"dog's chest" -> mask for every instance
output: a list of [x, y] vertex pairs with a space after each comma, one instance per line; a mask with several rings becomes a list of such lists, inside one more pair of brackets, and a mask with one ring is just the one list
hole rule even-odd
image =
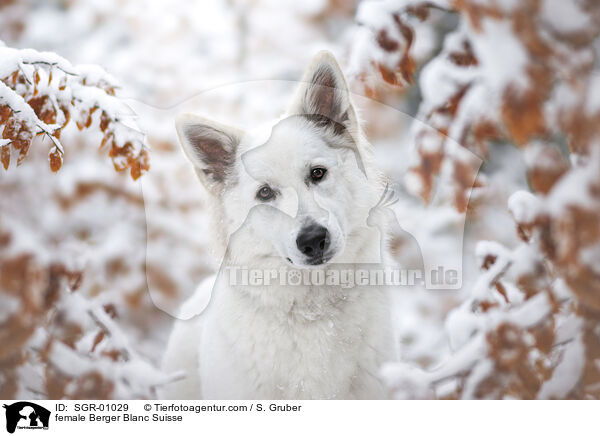
[[[314, 305], [293, 308], [286, 313], [259, 306], [253, 307], [243, 300], [237, 301], [226, 300], [219, 303], [208, 321], [206, 340], [200, 355], [203, 378], [203, 389], [210, 391], [213, 384], [221, 392], [204, 392], [208, 398], [223, 395], [231, 397], [268, 398], [338, 398], [361, 397], [361, 391], [370, 389], [369, 396], [374, 395], [377, 388], [370, 385], [379, 383], [374, 376], [381, 359], [376, 331], [374, 312], [362, 301], [355, 299], [335, 301], [316, 301]], [[223, 392], [224, 384], [232, 391]], [[217, 362], [227, 362], [216, 367]]]

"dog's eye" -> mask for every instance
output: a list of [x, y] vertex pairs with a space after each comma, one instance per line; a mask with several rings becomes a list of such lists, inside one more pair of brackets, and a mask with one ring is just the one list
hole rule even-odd
[[316, 167], [311, 169], [310, 173], [311, 179], [313, 182], [317, 182], [321, 181], [324, 177], [327, 171], [328, 170], [322, 167]]
[[263, 186], [257, 191], [256, 198], [259, 200], [263, 201], [267, 201], [271, 199], [275, 196], [275, 192], [268, 186]]

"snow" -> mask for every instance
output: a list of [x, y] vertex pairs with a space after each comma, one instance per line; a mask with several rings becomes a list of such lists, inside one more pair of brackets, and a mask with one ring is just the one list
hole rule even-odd
[[541, 264], [541, 257], [534, 246], [527, 244], [519, 244], [513, 251], [511, 255], [512, 259], [513, 259], [510, 270], [510, 275], [517, 282], [520, 277], [535, 276]]
[[544, 0], [542, 3], [542, 19], [546, 22], [555, 30], [562, 33], [576, 33], [582, 29], [590, 26], [591, 22], [591, 18], [581, 7], [581, 1], [577, 0], [570, 1], [558, 0]]
[[493, 318], [496, 325], [507, 322], [523, 328], [531, 327], [539, 323], [546, 318], [551, 312], [551, 304], [546, 293], [539, 293], [511, 311], [505, 314], [498, 314]]
[[433, 393], [429, 387], [430, 384], [429, 375], [421, 369], [407, 365], [401, 364], [390, 364], [384, 366], [381, 371], [381, 377], [386, 383], [396, 394], [395, 399], [403, 400], [410, 399], [425, 399], [433, 397]]
[[465, 384], [463, 390], [462, 399], [472, 399], [476, 398], [475, 394], [479, 384], [494, 371], [494, 364], [490, 359], [485, 359], [476, 364], [473, 369], [469, 378]]
[[563, 398], [567, 396], [576, 385], [580, 379], [585, 361], [585, 348], [581, 337], [579, 335], [570, 342], [566, 344], [561, 361], [559, 362], [550, 379], [543, 384], [538, 395], [538, 399], [548, 399]]
[[457, 350], [467, 344], [477, 331], [481, 329], [483, 320], [472, 311], [472, 303], [470, 300], [465, 302], [458, 308], [452, 310], [446, 318], [445, 327], [448, 334], [448, 338], [450, 345], [453, 350]]
[[526, 191], [517, 191], [511, 195], [508, 201], [508, 208], [517, 223], [533, 223], [543, 210], [540, 200], [530, 192]]
[[4, 293], [0, 293], [0, 323], [6, 322], [8, 319], [16, 313], [20, 306], [20, 301], [15, 297]]
[[[81, 377], [91, 373], [99, 372], [106, 379], [114, 381], [116, 390], [114, 394], [115, 399], [125, 399], [138, 396], [145, 396], [150, 394], [150, 388], [163, 384], [172, 379], [173, 375], [165, 375], [158, 371], [147, 363], [139, 359], [118, 363], [107, 361], [93, 362], [84, 355], [78, 353], [60, 342], [55, 342], [51, 350], [51, 360], [59, 370], [66, 374], [77, 377]], [[127, 380], [127, 384], [119, 383], [123, 380]]]
[[567, 207], [572, 206], [593, 204], [593, 198], [587, 187], [589, 180], [593, 180], [594, 175], [598, 173], [598, 152], [591, 160], [590, 164], [582, 167], [576, 168], [561, 178], [555, 185], [547, 200], [545, 207], [552, 215], [559, 215]]
[[597, 114], [600, 110], [600, 74], [596, 73], [597, 74], [593, 74], [589, 83], [587, 93], [587, 97], [585, 109], [588, 115], [593, 116]]
[[580, 254], [580, 258], [582, 262], [592, 269], [596, 274], [600, 274], [600, 244], [595, 244], [585, 248], [581, 250]]
[[539, 142], [533, 142], [527, 146], [524, 152], [524, 161], [529, 168], [533, 168], [533, 167], [546, 170], [550, 170], [557, 169], [560, 162], [557, 162], [550, 154], [545, 152], [548, 148], [552, 147], [552, 144], [547, 144]]
[[510, 23], [486, 18], [482, 20], [482, 33], [476, 35], [474, 30], [469, 31], [474, 52], [480, 63], [481, 72], [486, 81], [493, 90], [504, 90], [509, 84], [523, 90], [528, 84], [526, 69], [528, 62], [528, 56], [522, 44], [513, 33]]
[[404, 184], [408, 192], [417, 197], [422, 192], [423, 186], [422, 180], [420, 176], [413, 172], [407, 172], [404, 177]]

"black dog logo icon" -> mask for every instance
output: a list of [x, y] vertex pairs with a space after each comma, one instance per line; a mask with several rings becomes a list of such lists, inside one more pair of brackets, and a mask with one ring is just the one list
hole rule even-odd
[[48, 429], [50, 414], [51, 412], [43, 407], [31, 402], [22, 401], [7, 405], [2, 405], [6, 410], [6, 428], [9, 433], [14, 433], [16, 428], [37, 429]]

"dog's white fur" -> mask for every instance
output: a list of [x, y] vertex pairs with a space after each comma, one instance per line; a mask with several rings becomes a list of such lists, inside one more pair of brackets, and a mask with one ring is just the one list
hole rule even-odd
[[[293, 265], [303, 268], [334, 268], [339, 264], [382, 263], [381, 233], [385, 227], [383, 223], [374, 224], [372, 211], [383, 190], [381, 178], [374, 165], [370, 146], [363, 136], [344, 78], [333, 56], [324, 52], [318, 55], [309, 68], [296, 98], [285, 116], [265, 128], [244, 132], [192, 115], [179, 116], [176, 124], [180, 140], [200, 179], [211, 194], [216, 220], [215, 232], [226, 249], [222, 266], [236, 265], [263, 270]], [[183, 371], [186, 378], [166, 386], [161, 395], [167, 398], [246, 399], [364, 399], [385, 397], [385, 390], [378, 376], [381, 364], [396, 357], [392, 336], [388, 290], [380, 287], [284, 286], [273, 284], [264, 287], [231, 285], [224, 270], [203, 283], [182, 309], [182, 317], [203, 313], [191, 319], [177, 321], [166, 349], [163, 368], [168, 372]], [[332, 260], [317, 266], [306, 266], [306, 259], [296, 246], [296, 236], [309, 221], [326, 227], [330, 234]], [[315, 165], [327, 168], [326, 178], [317, 185], [308, 183], [305, 176]], [[275, 199], [264, 203], [256, 200], [256, 191], [266, 183], [278, 191]], [[301, 115], [308, 112], [327, 116], [333, 123]], [[342, 132], [334, 132], [336, 126], [343, 126]]]

